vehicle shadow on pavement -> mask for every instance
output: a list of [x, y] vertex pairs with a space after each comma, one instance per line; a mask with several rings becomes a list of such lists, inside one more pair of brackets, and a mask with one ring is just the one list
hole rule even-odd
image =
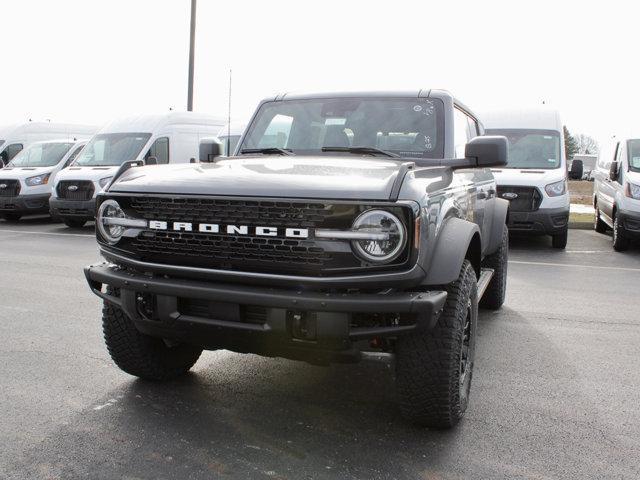
[[[392, 365], [379, 363], [317, 367], [298, 362], [235, 354], [226, 351], [205, 353], [192, 373], [179, 380], [163, 384], [136, 380], [123, 375], [123, 385], [46, 437], [20, 460], [19, 470], [27, 478], [157, 479], [254, 478], [289, 479], [312, 478], [420, 478], [431, 479], [490, 478], [557, 478], [572, 470], [578, 478], [601, 478], [628, 474], [634, 455], [625, 454], [626, 460], [611, 460], [624, 454], [606, 432], [611, 428], [598, 422], [598, 411], [584, 391], [581, 378], [566, 354], [531, 322], [508, 307], [494, 315], [482, 312], [479, 329], [477, 362], [470, 409], [458, 428], [450, 431], [430, 431], [411, 426], [400, 418], [394, 394]], [[571, 454], [561, 455], [569, 446]]]

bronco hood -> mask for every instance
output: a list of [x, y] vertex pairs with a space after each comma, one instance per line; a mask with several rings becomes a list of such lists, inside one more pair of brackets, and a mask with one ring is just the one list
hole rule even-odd
[[272, 156], [248, 157], [223, 160], [216, 163], [185, 164], [152, 166], [133, 168], [124, 173], [108, 190], [116, 192], [237, 196], [386, 200], [390, 198], [394, 182], [401, 167], [401, 162], [375, 158], [328, 156], [319, 157]]

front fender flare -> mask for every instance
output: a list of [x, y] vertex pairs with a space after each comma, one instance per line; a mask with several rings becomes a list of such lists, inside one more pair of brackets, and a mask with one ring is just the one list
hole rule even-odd
[[456, 217], [452, 217], [447, 220], [438, 236], [436, 246], [433, 252], [431, 261], [427, 271], [427, 275], [424, 282], [425, 285], [445, 285], [454, 281], [458, 278], [463, 263], [466, 257], [469, 247], [474, 240], [474, 235], [480, 240], [480, 231], [476, 224]]
[[500, 247], [502, 241], [503, 231], [507, 223], [508, 217], [509, 201], [502, 199], [495, 199], [494, 210], [491, 227], [490, 237], [488, 240], [484, 254], [489, 255], [497, 251]]

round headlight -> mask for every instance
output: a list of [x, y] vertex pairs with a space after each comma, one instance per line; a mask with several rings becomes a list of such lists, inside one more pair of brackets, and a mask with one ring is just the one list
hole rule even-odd
[[125, 226], [111, 224], [110, 219], [121, 218], [125, 218], [125, 214], [119, 205], [115, 200], [110, 199], [103, 202], [98, 209], [96, 223], [98, 229], [101, 234], [109, 243], [114, 244], [118, 242], [125, 230]]
[[356, 218], [352, 228], [355, 231], [365, 234], [371, 234], [372, 239], [353, 240], [352, 245], [356, 253], [363, 259], [372, 263], [387, 263], [397, 258], [404, 248], [406, 241], [406, 234], [404, 225], [396, 216], [386, 211], [380, 210], [369, 210], [364, 212]]

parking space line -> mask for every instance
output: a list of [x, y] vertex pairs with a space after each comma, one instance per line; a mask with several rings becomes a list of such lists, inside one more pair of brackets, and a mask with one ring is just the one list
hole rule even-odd
[[608, 270], [626, 271], [635, 272], [640, 272], [640, 268], [619, 267], [607, 266], [586, 265], [576, 264], [555, 263], [547, 262], [539, 262], [523, 261], [509, 260], [509, 264], [535, 265], [556, 267], [583, 268], [601, 269]]
[[6, 233], [38, 235], [68, 236], [85, 237], [95, 238], [95, 234], [87, 234], [67, 233], [45, 232], [32, 231], [12, 230], [4, 229], [0, 229], [0, 233]]

